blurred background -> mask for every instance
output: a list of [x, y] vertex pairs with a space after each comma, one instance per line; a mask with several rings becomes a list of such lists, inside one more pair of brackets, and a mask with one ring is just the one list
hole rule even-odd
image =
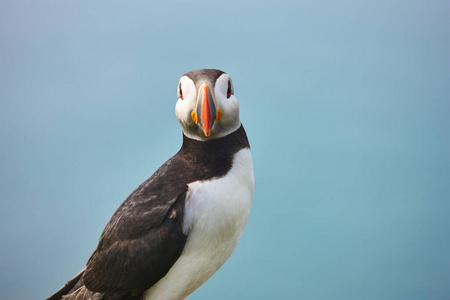
[[123, 200], [181, 147], [181, 130], [174, 113], [178, 80], [185, 72], [200, 68], [219, 68], [231, 75], [240, 104], [241, 116], [252, 147], [256, 185], [253, 210], [239, 246], [228, 262], [188, 299], [385, 299], [448, 299], [450, 292], [450, 117], [450, 2], [445, 0], [344, 1], [318, 0], [284, 1], [59, 1], [4, 0], [0, 1], [0, 241], [0, 298], [11, 300], [42, 299], [52, 294], [84, 267], [106, 223]]

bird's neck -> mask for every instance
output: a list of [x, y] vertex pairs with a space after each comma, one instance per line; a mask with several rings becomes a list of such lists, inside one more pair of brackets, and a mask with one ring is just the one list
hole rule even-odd
[[203, 141], [196, 140], [189, 138], [183, 134], [183, 144], [180, 150], [181, 153], [185, 158], [195, 162], [218, 160], [233, 156], [236, 152], [244, 148], [250, 148], [246, 133], [242, 125], [238, 129], [225, 137]]

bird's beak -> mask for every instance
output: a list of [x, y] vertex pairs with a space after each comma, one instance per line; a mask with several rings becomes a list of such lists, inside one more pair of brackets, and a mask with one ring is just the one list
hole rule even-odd
[[[214, 94], [210, 87], [207, 83], [203, 83], [199, 89], [198, 92], [195, 110], [192, 111], [192, 118], [195, 123], [198, 123], [200, 120], [200, 126], [202, 127], [204, 135], [208, 138], [211, 134], [211, 129], [215, 121], [220, 120], [221, 116], [221, 111], [217, 108]], [[200, 105], [201, 110], [200, 119], [197, 112]]]

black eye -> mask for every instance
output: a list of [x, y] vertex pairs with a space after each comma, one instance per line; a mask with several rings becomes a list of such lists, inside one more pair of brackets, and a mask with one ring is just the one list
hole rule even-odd
[[177, 97], [183, 99], [183, 95], [181, 85], [181, 84], [180, 82], [177, 93]]
[[233, 93], [231, 82], [231, 80], [228, 80], [227, 96], [227, 98], [231, 98], [230, 97]]

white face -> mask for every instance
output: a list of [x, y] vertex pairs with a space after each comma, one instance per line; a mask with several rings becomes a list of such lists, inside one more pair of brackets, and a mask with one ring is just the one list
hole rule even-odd
[[[239, 128], [241, 124], [239, 117], [239, 105], [236, 97], [235, 97], [231, 79], [227, 74], [223, 73], [216, 81], [214, 87], [214, 91], [211, 90], [211, 84], [204, 80], [197, 82], [197, 87], [192, 79], [186, 76], [181, 77], [178, 88], [178, 100], [175, 108], [175, 112], [184, 133], [187, 137], [198, 140], [205, 140], [223, 137], [233, 132]], [[214, 99], [209, 102], [213, 112], [210, 133], [205, 128], [204, 122], [207, 117], [203, 112], [202, 99], [207, 90], [210, 92], [209, 99]], [[197, 116], [197, 118], [193, 114]]]

